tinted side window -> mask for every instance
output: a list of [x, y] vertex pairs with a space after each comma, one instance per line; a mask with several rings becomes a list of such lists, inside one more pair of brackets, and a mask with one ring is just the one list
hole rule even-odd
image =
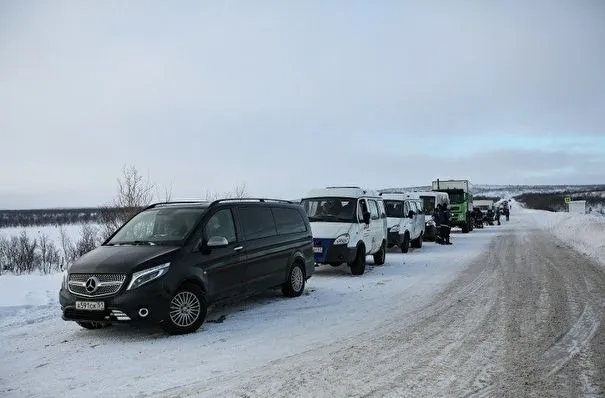
[[372, 220], [376, 220], [379, 219], [379, 216], [377, 204], [375, 200], [370, 200], [372, 199], [368, 200], [369, 204], [370, 211], [371, 217]]
[[277, 207], [272, 209], [276, 225], [277, 233], [281, 235], [283, 234], [298, 233], [306, 231], [306, 226], [300, 212], [295, 209], [287, 208], [283, 208]]
[[233, 216], [230, 209], [224, 209], [216, 212], [208, 221], [205, 227], [204, 234], [205, 238], [207, 239], [213, 236], [218, 236], [225, 237], [229, 243], [237, 242], [236, 232], [233, 220]]
[[240, 220], [244, 235], [245, 240], [257, 239], [276, 235], [276, 227], [270, 207], [258, 206], [246, 206], [239, 209]]

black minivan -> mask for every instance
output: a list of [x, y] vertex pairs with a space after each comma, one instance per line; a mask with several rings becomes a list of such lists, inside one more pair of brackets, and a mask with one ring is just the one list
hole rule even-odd
[[281, 286], [283, 294], [290, 297], [300, 296], [314, 269], [313, 246], [311, 228], [305, 212], [299, 204], [273, 199], [224, 199], [211, 202], [170, 202], [151, 205], [132, 217], [101, 245], [76, 260], [64, 274], [60, 297], [63, 319], [76, 322], [88, 329], [102, 328], [115, 322], [145, 320], [159, 323], [170, 334], [190, 333], [198, 329], [205, 320], [208, 305], [216, 300], [242, 294], [246, 295]]

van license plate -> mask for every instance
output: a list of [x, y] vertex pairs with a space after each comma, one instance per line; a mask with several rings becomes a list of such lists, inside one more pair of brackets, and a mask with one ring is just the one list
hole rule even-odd
[[101, 301], [101, 302], [76, 301], [76, 309], [78, 310], [95, 311], [103, 311], [105, 308], [105, 303]]
[[323, 251], [323, 248], [321, 247], [313, 247], [313, 252], [315, 253], [319, 253], [320, 255]]

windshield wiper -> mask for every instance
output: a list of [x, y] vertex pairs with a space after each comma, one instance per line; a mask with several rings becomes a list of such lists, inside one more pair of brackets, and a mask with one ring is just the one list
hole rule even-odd
[[157, 244], [155, 242], [149, 241], [140, 240], [136, 240], [134, 241], [126, 241], [122, 242], [108, 243], [107, 245], [111, 246], [130, 245], [147, 245], [152, 246]]

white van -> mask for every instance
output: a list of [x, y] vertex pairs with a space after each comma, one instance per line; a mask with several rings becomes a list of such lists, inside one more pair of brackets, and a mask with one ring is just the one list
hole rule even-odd
[[425, 191], [421, 192], [415, 192], [421, 199], [423, 203], [423, 211], [425, 215], [425, 228], [424, 241], [434, 241], [436, 237], [436, 224], [433, 215], [438, 204], [439, 205], [445, 205], [449, 208], [450, 202], [448, 193], [435, 191]]
[[380, 193], [383, 198], [387, 216], [388, 232], [388, 247], [399, 246], [402, 253], [407, 253], [410, 246], [417, 248], [422, 247], [423, 238], [425, 230], [425, 217], [422, 208], [422, 202], [418, 194], [401, 192], [402, 193]]
[[387, 239], [387, 218], [383, 201], [377, 192], [355, 187], [328, 187], [323, 189], [316, 189], [309, 192], [301, 200], [301, 205], [307, 213], [311, 226], [314, 244], [315, 264], [329, 264], [333, 266], [338, 266], [346, 262], [355, 276], [365, 273], [366, 255], [373, 255], [375, 265], [381, 265], [385, 262]]

